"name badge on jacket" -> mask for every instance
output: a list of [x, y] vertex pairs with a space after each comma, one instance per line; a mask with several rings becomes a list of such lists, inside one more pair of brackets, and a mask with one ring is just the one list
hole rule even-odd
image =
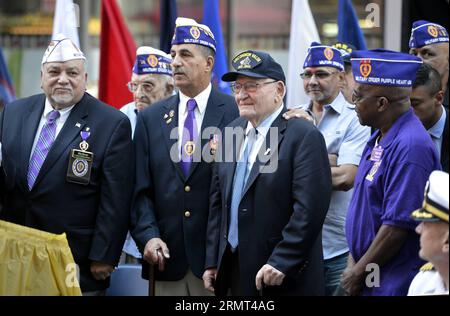
[[88, 152], [89, 145], [87, 141], [90, 135], [89, 128], [85, 128], [87, 130], [79, 132], [83, 141], [79, 144], [80, 150], [76, 149], [72, 149], [70, 154], [68, 167], [66, 179], [69, 182], [85, 185], [89, 184], [94, 155], [92, 152]]

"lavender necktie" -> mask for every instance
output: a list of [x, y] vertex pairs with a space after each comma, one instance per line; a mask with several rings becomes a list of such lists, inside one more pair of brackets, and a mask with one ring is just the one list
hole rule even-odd
[[47, 116], [47, 121], [44, 125], [42, 129], [37, 142], [29, 164], [27, 178], [28, 186], [30, 190], [32, 189], [36, 179], [42, 166], [51, 147], [55, 139], [56, 131], [56, 120], [60, 115], [59, 111], [52, 110]]
[[186, 177], [188, 176], [196, 144], [197, 136], [198, 131], [196, 126], [195, 113], [194, 111], [197, 106], [195, 99], [189, 99], [187, 103], [187, 107], [188, 113], [184, 123], [184, 127], [182, 136], [181, 157], [181, 165], [183, 172]]

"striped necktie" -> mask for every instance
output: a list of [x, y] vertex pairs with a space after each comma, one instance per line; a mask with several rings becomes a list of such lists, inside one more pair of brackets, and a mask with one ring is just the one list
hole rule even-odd
[[47, 115], [47, 121], [44, 125], [42, 129], [37, 142], [29, 164], [27, 178], [28, 186], [30, 190], [33, 188], [35, 181], [50, 149], [54, 142], [56, 133], [56, 121], [60, 114], [58, 111], [54, 110]]

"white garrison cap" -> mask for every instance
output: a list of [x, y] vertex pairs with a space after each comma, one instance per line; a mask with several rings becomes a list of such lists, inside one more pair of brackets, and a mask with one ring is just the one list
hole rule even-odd
[[63, 62], [76, 59], [81, 59], [85, 60], [86, 59], [82, 51], [75, 45], [71, 39], [67, 37], [62, 34], [57, 34], [51, 41], [44, 54], [41, 64], [52, 62]]

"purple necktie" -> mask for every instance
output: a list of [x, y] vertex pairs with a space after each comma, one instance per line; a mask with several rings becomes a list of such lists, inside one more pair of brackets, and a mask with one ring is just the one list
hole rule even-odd
[[189, 99], [187, 103], [187, 107], [188, 113], [184, 123], [184, 127], [182, 136], [181, 159], [181, 164], [184, 175], [187, 177], [189, 173], [190, 167], [192, 162], [196, 144], [197, 136], [198, 131], [196, 126], [195, 113], [194, 111], [197, 106], [195, 99]]
[[32, 189], [36, 179], [42, 166], [51, 147], [55, 139], [56, 129], [56, 120], [60, 115], [59, 111], [52, 110], [47, 116], [47, 121], [44, 125], [42, 129], [37, 142], [29, 164], [27, 178], [28, 186], [30, 190]]

